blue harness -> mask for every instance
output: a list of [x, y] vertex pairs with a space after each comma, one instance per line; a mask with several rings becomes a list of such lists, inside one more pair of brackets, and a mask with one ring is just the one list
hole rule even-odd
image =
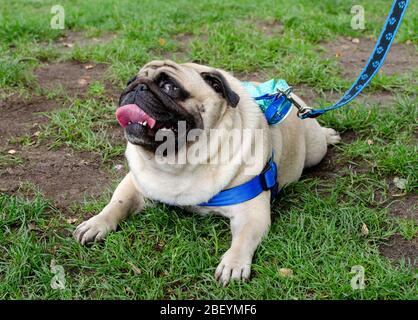
[[[264, 114], [269, 125], [276, 125], [280, 123], [289, 115], [292, 110], [292, 105], [298, 109], [298, 116], [302, 119], [318, 117], [328, 111], [340, 108], [353, 100], [359, 95], [372, 79], [383, 64], [391, 46], [410, 0], [395, 0], [385, 23], [383, 30], [367, 63], [349, 90], [333, 105], [329, 107], [321, 109], [313, 109], [306, 106], [302, 101], [292, 94], [292, 88], [282, 79], [277, 80], [273, 79], [256, 86], [250, 82], [243, 82], [242, 84], [257, 103]], [[274, 160], [274, 152], [263, 170], [260, 174], [247, 182], [235, 187], [221, 191], [207, 202], [199, 204], [199, 206], [226, 206], [238, 204], [250, 200], [254, 198], [264, 191], [271, 190], [271, 199], [275, 198], [278, 192], [277, 173], [277, 166]]]
[[[261, 173], [245, 183], [235, 187], [221, 191], [207, 202], [199, 204], [199, 206], [227, 206], [245, 202], [254, 198], [264, 191], [271, 190], [271, 201], [278, 195], [277, 170], [277, 166], [274, 160], [274, 151], [271, 157]], [[272, 79], [257, 86], [250, 82], [242, 82], [242, 84], [256, 101], [266, 118], [268, 124], [277, 124], [283, 121], [291, 112], [292, 102], [282, 94], [276, 94], [279, 92], [287, 92], [291, 89], [284, 80], [276, 80]]]
[[227, 206], [245, 202], [254, 198], [264, 191], [271, 190], [271, 199], [273, 200], [278, 193], [277, 174], [277, 166], [273, 159], [274, 155], [273, 155], [261, 173], [257, 176], [245, 183], [235, 187], [221, 191], [207, 202], [199, 204], [199, 206]]

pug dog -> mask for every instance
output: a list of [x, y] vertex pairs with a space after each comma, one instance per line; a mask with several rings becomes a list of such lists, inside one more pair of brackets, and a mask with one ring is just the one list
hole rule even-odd
[[[200, 206], [222, 190], [243, 184], [259, 174], [274, 152], [274, 160], [278, 168], [277, 180], [280, 187], [298, 180], [304, 169], [318, 164], [327, 153], [327, 145], [340, 142], [340, 137], [335, 130], [323, 127], [314, 119], [299, 120], [296, 109], [279, 125], [269, 126], [263, 112], [238, 79], [226, 71], [193, 63], [178, 64], [169, 60], [148, 62], [128, 84], [120, 98], [116, 114], [127, 139], [126, 156], [130, 171], [118, 185], [110, 201], [99, 214], [80, 224], [74, 232], [74, 238], [82, 244], [103, 240], [108, 233], [116, 230], [119, 222], [133, 212], [140, 212], [144, 207], [144, 197], [203, 214], [215, 213], [230, 219], [232, 238], [231, 246], [223, 255], [215, 272], [215, 279], [226, 286], [231, 280], [247, 280], [250, 276], [253, 254], [270, 227], [270, 190], [266, 190], [250, 200], [236, 204], [223, 206]], [[211, 136], [207, 139], [214, 146], [203, 157], [193, 162], [163, 162], [164, 157], [173, 156], [177, 159], [182, 150], [191, 148], [201, 143], [200, 139], [180, 143], [180, 139], [193, 130], [199, 130], [201, 136], [213, 129], [222, 131], [216, 139]], [[220, 151], [220, 145], [228, 140], [227, 134], [233, 130], [255, 132], [229, 151], [230, 161], [209, 161]], [[164, 142], [157, 138], [160, 132], [169, 133], [174, 137], [175, 150], [158, 153], [158, 149]], [[253, 154], [254, 145], [262, 146], [259, 152]], [[184, 122], [183, 130], [178, 129], [178, 122]]]

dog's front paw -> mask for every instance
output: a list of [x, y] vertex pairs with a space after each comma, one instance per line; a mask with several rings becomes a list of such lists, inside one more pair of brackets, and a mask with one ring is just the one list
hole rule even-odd
[[80, 224], [76, 229], [74, 233], [75, 239], [83, 245], [91, 242], [95, 242], [103, 240], [106, 235], [110, 232], [116, 230], [116, 224], [114, 225], [110, 223], [103, 216], [97, 215]]
[[215, 279], [221, 283], [225, 286], [232, 280], [245, 280], [249, 279], [251, 271], [251, 259], [245, 258], [233, 253], [234, 252], [227, 251], [222, 258], [222, 259], [215, 272]]

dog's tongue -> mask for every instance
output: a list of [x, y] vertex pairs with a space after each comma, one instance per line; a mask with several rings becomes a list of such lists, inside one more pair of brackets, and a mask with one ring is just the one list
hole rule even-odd
[[150, 128], [154, 127], [157, 121], [151, 117], [147, 114], [135, 104], [129, 104], [118, 108], [116, 112], [116, 116], [119, 123], [124, 129], [130, 122], [135, 123], [142, 123], [145, 121]]

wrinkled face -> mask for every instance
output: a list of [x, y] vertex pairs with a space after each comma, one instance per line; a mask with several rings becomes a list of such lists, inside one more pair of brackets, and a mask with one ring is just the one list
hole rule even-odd
[[[193, 64], [184, 64], [180, 65], [168, 60], [162, 61], [153, 61], [145, 65], [136, 76], [129, 81], [119, 100], [119, 104], [116, 114], [118, 120], [125, 131], [125, 136], [130, 143], [140, 146], [149, 151], [154, 152], [163, 141], [155, 141], [158, 130], [173, 132], [177, 143], [180, 136], [185, 135], [192, 129], [201, 129], [212, 126], [222, 114], [222, 109], [236, 107], [239, 101], [239, 97], [232, 89], [222, 73], [212, 68]], [[179, 122], [185, 125], [179, 127]], [[180, 127], [185, 129], [179, 130]]]

